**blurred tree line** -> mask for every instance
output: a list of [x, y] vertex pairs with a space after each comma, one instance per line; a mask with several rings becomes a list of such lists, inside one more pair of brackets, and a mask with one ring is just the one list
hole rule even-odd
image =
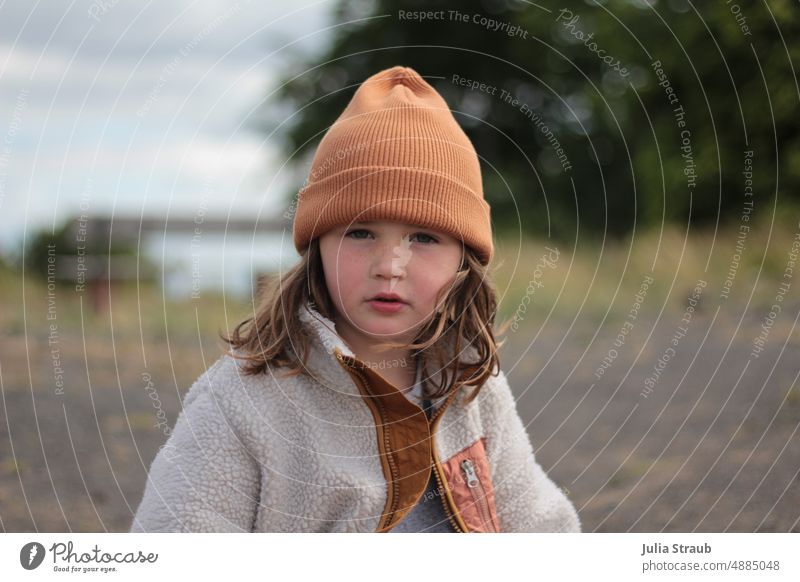
[[[358, 85], [375, 72], [398, 64], [414, 68], [443, 95], [480, 155], [485, 189], [496, 228], [573, 240], [580, 226], [581, 236], [626, 235], [633, 229], [669, 222], [712, 225], [720, 221], [738, 221], [747, 200], [754, 200], [753, 213], [771, 213], [774, 202], [800, 198], [800, 158], [798, 102], [800, 93], [794, 67], [800, 48], [800, 20], [796, 3], [784, 0], [755, 5], [738, 0], [692, 3], [682, 0], [630, 0], [539, 2], [492, 0], [417, 0], [341, 1], [336, 2], [333, 33], [322, 54], [294, 54], [282, 79], [277, 108], [273, 97], [266, 106], [280, 112], [269, 128], [279, 127], [300, 188], [318, 140], [347, 104]], [[752, 197], [745, 197], [746, 154], [752, 151]], [[458, 78], [476, 81], [476, 89], [458, 82]], [[435, 12], [430, 18], [418, 20], [414, 13]]]

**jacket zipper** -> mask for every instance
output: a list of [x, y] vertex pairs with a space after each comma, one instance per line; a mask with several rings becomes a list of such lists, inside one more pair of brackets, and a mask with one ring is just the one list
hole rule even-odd
[[455, 395], [455, 391], [431, 417], [430, 421], [431, 435], [431, 445], [432, 455], [434, 463], [433, 468], [439, 490], [442, 494], [441, 499], [446, 514], [454, 530], [458, 533], [467, 533], [469, 530], [462, 518], [450, 506], [455, 507], [455, 504], [451, 497], [449, 491], [443, 486], [442, 471], [436, 450], [435, 439], [435, 433], [440, 416], [450, 403]]
[[[384, 451], [393, 485], [391, 492], [391, 499], [389, 505], [389, 511], [386, 519], [394, 515], [397, 509], [398, 499], [395, 491], [397, 479], [397, 472], [392, 453], [388, 432], [381, 427], [382, 438]], [[367, 378], [361, 371], [345, 362], [344, 357], [336, 354], [337, 359], [342, 363], [348, 366], [349, 370], [352, 370], [360, 380], [364, 389], [368, 395], [372, 396]], [[379, 410], [379, 414], [381, 418], [381, 422], [385, 422], [386, 414], [383, 406], [379, 398], [374, 399]], [[379, 529], [384, 529], [388, 523], [381, 523]]]
[[496, 529], [492, 520], [488, 505], [488, 501], [482, 483], [476, 474], [474, 464], [472, 460], [468, 458], [461, 461], [461, 467], [467, 479], [467, 484], [472, 496], [482, 515], [483, 523], [494, 529]]
[[[435, 430], [439, 418], [455, 396], [454, 391], [437, 411], [433, 413], [429, 422], [431, 430], [431, 450], [434, 463], [433, 470], [439, 489], [443, 494], [442, 501], [445, 512], [454, 530], [458, 533], [465, 533], [469, 531], [462, 518], [450, 508], [451, 503], [455, 506], [449, 492], [443, 485], [442, 472], [435, 446]], [[392, 479], [395, 484], [397, 479], [387, 431], [382, 429], [384, 445]], [[355, 373], [361, 381], [366, 392], [371, 395], [368, 380], [362, 372], [344, 360], [346, 356], [336, 353], [337, 359]], [[393, 516], [397, 508], [398, 500], [393, 488], [389, 516]], [[382, 403], [376, 398], [382, 420], [386, 419]], [[382, 527], [385, 528], [385, 522]]]

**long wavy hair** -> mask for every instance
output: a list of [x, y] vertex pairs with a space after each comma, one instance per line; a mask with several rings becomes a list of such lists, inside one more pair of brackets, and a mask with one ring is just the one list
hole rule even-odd
[[[453, 373], [440, 375], [441, 381], [436, 386], [429, 380], [424, 383], [429, 398], [443, 397], [463, 386], [476, 387], [465, 402], [472, 402], [490, 375], [497, 375], [500, 368], [498, 350], [506, 340], [496, 343], [495, 334], [503, 335], [513, 320], [507, 320], [496, 333], [493, 328], [497, 309], [497, 293], [489, 274], [489, 268], [483, 265], [472, 249], [465, 247], [464, 260], [451, 285], [445, 285], [436, 303], [441, 308], [423, 324], [411, 344], [384, 342], [382, 349], [409, 348], [411, 359], [422, 363], [422, 378], [429, 378], [428, 371], [431, 367]], [[304, 373], [309, 350], [309, 334], [296, 315], [300, 306], [312, 304], [321, 315], [333, 321], [336, 310], [326, 286], [318, 237], [301, 255], [301, 260], [284, 274], [259, 287], [257, 294], [258, 305], [253, 314], [236, 325], [230, 334], [220, 334], [223, 341], [231, 346], [232, 350], [223, 350], [230, 356], [248, 362], [241, 367], [245, 375], [267, 374], [270, 366], [283, 369], [283, 378]], [[477, 360], [462, 364], [460, 353], [469, 346], [473, 347]], [[449, 354], [444, 346], [452, 346]]]

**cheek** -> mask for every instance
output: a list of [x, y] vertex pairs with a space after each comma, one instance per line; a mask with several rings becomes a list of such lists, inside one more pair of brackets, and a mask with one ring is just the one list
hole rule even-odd
[[415, 281], [421, 293], [432, 302], [440, 290], [444, 288], [449, 289], [453, 281], [461, 261], [461, 252], [459, 247], [442, 249], [437, 253], [432, 252], [421, 258], [420, 262], [415, 267]]
[[455, 268], [452, 269], [452, 275], [449, 270], [432, 268], [428, 265], [420, 271], [415, 279], [414, 289], [415, 294], [420, 301], [429, 307], [434, 304], [440, 291], [446, 293], [452, 284]]
[[343, 244], [337, 256], [336, 249], [326, 257], [325, 266], [325, 276], [329, 291], [333, 297], [341, 298], [345, 301], [356, 292], [358, 287], [364, 276], [363, 258], [356, 253], [349, 253]]

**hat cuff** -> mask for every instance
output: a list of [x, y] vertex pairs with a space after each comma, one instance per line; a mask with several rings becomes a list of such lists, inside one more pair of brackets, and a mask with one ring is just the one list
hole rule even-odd
[[301, 251], [306, 249], [311, 241], [336, 226], [349, 224], [356, 221], [389, 220], [412, 224], [446, 233], [474, 249], [485, 266], [490, 262], [494, 252], [491, 237], [490, 208], [481, 195], [450, 176], [423, 168], [366, 166], [347, 169], [310, 184], [300, 191], [293, 235], [296, 248]]

